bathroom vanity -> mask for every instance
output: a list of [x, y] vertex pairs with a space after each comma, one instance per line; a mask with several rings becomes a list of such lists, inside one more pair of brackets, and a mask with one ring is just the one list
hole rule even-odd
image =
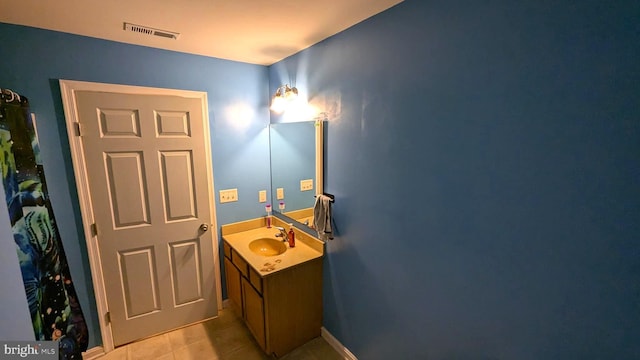
[[[279, 232], [274, 228], [267, 229], [263, 218], [222, 226], [225, 277], [228, 297], [233, 308], [241, 315], [257, 342], [267, 354], [280, 357], [318, 336], [322, 325], [322, 267], [323, 245], [321, 241], [296, 229], [296, 246], [291, 248], [274, 235]], [[288, 228], [287, 225], [276, 219], [273, 225]]]

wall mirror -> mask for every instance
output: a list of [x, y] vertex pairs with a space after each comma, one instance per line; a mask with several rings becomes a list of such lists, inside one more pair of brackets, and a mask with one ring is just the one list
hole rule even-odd
[[[316, 194], [321, 194], [323, 185], [323, 130], [322, 121], [305, 121], [303, 122], [279, 123], [270, 124], [271, 187], [271, 202], [274, 212], [283, 217], [285, 221], [295, 222], [298, 227], [313, 229], [313, 210]], [[284, 209], [280, 210], [283, 203]]]

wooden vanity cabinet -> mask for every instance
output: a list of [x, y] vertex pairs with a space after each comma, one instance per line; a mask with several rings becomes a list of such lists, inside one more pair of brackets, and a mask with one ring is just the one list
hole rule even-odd
[[241, 278], [242, 276], [238, 268], [232, 264], [231, 259], [232, 259], [231, 248], [224, 242], [224, 255], [225, 276], [227, 287], [227, 295], [233, 308], [243, 317], [243, 313], [241, 283]]
[[227, 288], [227, 296], [235, 310], [241, 315], [243, 315], [242, 297], [241, 282], [241, 275], [239, 271], [230, 261], [226, 256], [224, 259], [225, 273]]
[[263, 277], [244, 261], [244, 259], [224, 241], [224, 260], [227, 285], [227, 292], [229, 299], [243, 319], [258, 343], [266, 353], [280, 357], [320, 335], [322, 323], [322, 258], [317, 258], [289, 268], [278, 271]]
[[242, 284], [242, 289], [244, 296], [244, 318], [249, 329], [260, 346], [264, 349], [266, 349], [265, 329], [265, 323], [264, 304], [262, 295], [243, 277], [241, 280]]

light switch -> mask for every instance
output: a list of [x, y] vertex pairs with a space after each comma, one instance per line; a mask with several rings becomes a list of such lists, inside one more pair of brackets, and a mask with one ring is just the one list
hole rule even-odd
[[219, 194], [220, 198], [220, 203], [237, 202], [238, 200], [238, 194], [237, 189], [227, 189], [225, 190], [220, 190]]
[[277, 196], [277, 200], [281, 200], [284, 199], [284, 189], [282, 188], [277, 188], [276, 194]]
[[308, 191], [313, 190], [313, 179], [307, 179], [305, 180], [301, 180], [300, 183], [300, 191]]
[[267, 193], [266, 190], [262, 190], [260, 191], [259, 192], [259, 202], [262, 203], [266, 202]]

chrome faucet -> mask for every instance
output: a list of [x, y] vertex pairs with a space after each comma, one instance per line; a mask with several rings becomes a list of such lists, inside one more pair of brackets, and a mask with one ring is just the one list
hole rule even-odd
[[279, 231], [280, 232], [274, 235], [277, 237], [281, 237], [283, 238], [283, 242], [287, 242], [289, 241], [288, 237], [288, 233], [286, 231], [283, 227], [277, 227], [276, 225], [275, 229]]

